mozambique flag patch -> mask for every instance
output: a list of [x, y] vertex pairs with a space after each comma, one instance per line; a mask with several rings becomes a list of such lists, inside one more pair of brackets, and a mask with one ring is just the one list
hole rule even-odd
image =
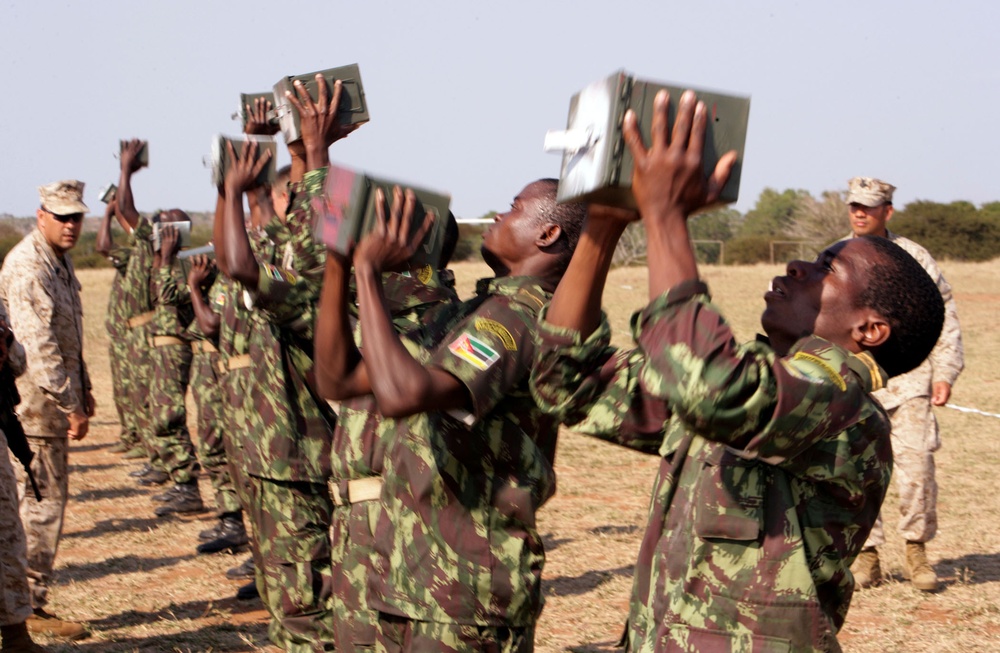
[[213, 299], [213, 303], [217, 306], [224, 307], [226, 304], [226, 292], [223, 290], [219, 290], [215, 295]]
[[449, 344], [449, 349], [454, 355], [477, 368], [484, 371], [494, 364], [499, 358], [498, 353], [484, 342], [468, 334], [464, 334]]

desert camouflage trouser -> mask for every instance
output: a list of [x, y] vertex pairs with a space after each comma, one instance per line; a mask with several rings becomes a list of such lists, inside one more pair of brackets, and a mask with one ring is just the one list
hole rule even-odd
[[380, 653], [530, 653], [534, 648], [534, 627], [515, 628], [415, 621], [384, 613], [379, 613], [379, 632], [376, 650]]
[[130, 402], [130, 395], [129, 360], [130, 352], [127, 340], [127, 333], [109, 333], [109, 360], [111, 371], [114, 402], [121, 426], [120, 438], [123, 443], [130, 448], [141, 444], [135, 422], [135, 415]]
[[245, 478], [248, 497], [247, 512], [255, 542], [256, 583], [263, 601], [271, 616], [269, 636], [272, 642], [289, 653], [311, 653], [335, 650], [334, 642], [329, 532], [332, 508], [326, 484], [279, 481], [250, 476]]
[[46, 606], [49, 587], [52, 580], [55, 558], [62, 529], [65, 509], [68, 497], [68, 440], [66, 436], [56, 437], [40, 437], [29, 435], [27, 439], [34, 456], [30, 467], [43, 500], [36, 500], [27, 476], [22, 469], [18, 470], [18, 491], [20, 506], [20, 515], [26, 538], [27, 573], [33, 608]]
[[192, 361], [192, 353], [188, 342], [182, 341], [178, 344], [168, 344], [151, 347], [149, 355], [152, 369], [150, 388], [150, 414], [154, 437], [152, 441], [157, 450], [157, 456], [162, 464], [162, 469], [168, 473], [175, 484], [188, 483], [195, 480], [197, 460], [188, 429], [185, 400]]
[[128, 379], [128, 403], [133, 415], [133, 421], [140, 440], [146, 450], [151, 465], [156, 469], [163, 470], [163, 465], [159, 457], [152, 426], [152, 420], [150, 398], [152, 375], [152, 366], [148, 327], [140, 326], [130, 329], [127, 335], [128, 357], [127, 373]]
[[223, 438], [222, 418], [223, 400], [217, 377], [216, 361], [218, 360], [219, 353], [201, 352], [194, 354], [191, 365], [190, 387], [197, 410], [198, 448], [198, 458], [204, 471], [208, 474], [214, 491], [216, 508], [220, 514], [241, 512], [242, 508], [231, 474]]
[[368, 501], [360, 503], [335, 506], [330, 530], [335, 640], [338, 652], [364, 652], [374, 650], [375, 646], [378, 618], [378, 613], [368, 608], [367, 578], [374, 546], [374, 528], [380, 509], [380, 501]]
[[14, 625], [25, 621], [32, 612], [30, 593], [27, 578], [26, 545], [24, 532], [17, 509], [18, 501], [17, 481], [8, 450], [7, 443], [2, 431], [0, 431], [0, 626]]
[[[940, 448], [939, 428], [928, 397], [919, 397], [908, 400], [896, 408], [888, 411], [892, 421], [893, 480], [899, 494], [900, 521], [898, 527], [900, 533], [907, 541], [928, 542], [937, 534], [937, 489], [933, 452]], [[865, 544], [866, 547], [880, 546], [886, 543], [882, 518], [880, 514]]]

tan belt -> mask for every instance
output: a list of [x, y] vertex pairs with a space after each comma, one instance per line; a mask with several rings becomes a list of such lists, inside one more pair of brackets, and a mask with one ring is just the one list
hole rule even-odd
[[178, 337], [172, 336], [151, 336], [149, 341], [151, 346], [155, 348], [158, 348], [166, 346], [183, 345], [187, 345], [188, 342]]
[[218, 350], [213, 343], [207, 340], [195, 340], [197, 341], [192, 341], [191, 346], [193, 352], [198, 353], [217, 353]]
[[345, 482], [338, 482], [331, 479], [328, 483], [332, 501], [335, 505], [340, 506], [378, 500], [380, 498], [383, 485], [382, 477], [366, 477], [366, 478], [350, 480]]
[[153, 320], [155, 316], [155, 311], [150, 311], [128, 319], [127, 324], [130, 328], [135, 328], [143, 326], [147, 324]]
[[217, 368], [220, 374], [225, 374], [230, 371], [243, 368], [247, 368], [251, 366], [252, 362], [251, 356], [247, 353], [242, 355], [233, 356], [224, 361], [220, 358], [217, 364]]

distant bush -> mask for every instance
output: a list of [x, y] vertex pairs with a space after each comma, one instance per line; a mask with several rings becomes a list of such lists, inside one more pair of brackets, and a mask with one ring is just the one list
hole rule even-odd
[[729, 265], [752, 264], [770, 261], [770, 243], [773, 237], [764, 235], [750, 235], [730, 239], [725, 245], [725, 263]]
[[1000, 217], [985, 211], [968, 210], [960, 211], [948, 210], [951, 205], [926, 206], [931, 203], [924, 203], [919, 213], [910, 211], [908, 206], [906, 211], [891, 220], [889, 224], [890, 229], [922, 245], [936, 258], [970, 261], [986, 261], [1000, 256]]
[[482, 234], [487, 225], [469, 224], [459, 224], [459, 240], [451, 261], [456, 261], [478, 260], [480, 257], [480, 248], [482, 241]]

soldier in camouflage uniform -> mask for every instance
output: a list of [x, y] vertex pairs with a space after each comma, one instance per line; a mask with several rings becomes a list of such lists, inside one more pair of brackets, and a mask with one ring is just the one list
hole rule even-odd
[[[849, 181], [848, 203], [853, 236], [873, 235], [887, 238], [901, 247], [917, 260], [935, 282], [945, 303], [945, 321], [940, 338], [930, 356], [916, 370], [892, 379], [886, 387], [875, 394], [892, 419], [892, 444], [901, 518], [898, 527], [906, 542], [907, 574], [914, 586], [923, 591], [935, 591], [940, 588], [936, 575], [926, 558], [925, 543], [935, 536], [937, 529], [937, 485], [935, 479], [934, 453], [941, 445], [938, 424], [931, 407], [947, 404], [954, 383], [964, 367], [963, 347], [956, 306], [951, 287], [928, 251], [914, 242], [888, 230], [886, 225], [893, 213], [892, 197], [895, 187], [883, 181], [868, 177], [856, 177]], [[876, 584], [881, 580], [881, 570], [876, 547], [885, 544], [881, 515], [853, 569], [859, 585], [865, 587]]]
[[334, 649], [331, 597], [329, 528], [332, 509], [327, 483], [330, 476], [330, 445], [335, 416], [326, 403], [317, 398], [310, 384], [312, 325], [323, 252], [315, 240], [312, 201], [324, 185], [330, 144], [349, 133], [334, 122], [341, 86], [338, 81], [329, 105], [324, 98], [318, 107], [298, 85], [305, 161], [301, 160], [301, 151], [293, 151], [292, 182], [289, 186], [289, 210], [275, 235], [275, 248], [270, 257], [254, 256], [243, 225], [242, 195], [247, 190], [252, 213], [258, 198], [253, 182], [266, 160], [256, 160], [257, 146], [251, 143], [235, 161], [226, 179], [224, 220], [216, 222], [216, 254], [221, 271], [244, 288], [237, 299], [252, 310], [248, 315], [231, 309], [228, 301], [220, 332], [220, 347], [233, 420], [247, 426], [233, 441], [241, 466], [239, 483], [245, 496], [254, 539], [258, 589], [272, 616], [269, 638], [289, 651], [325, 651]]
[[914, 368], [933, 346], [945, 314], [936, 289], [912, 258], [884, 239], [873, 238], [832, 245], [814, 263], [790, 262], [786, 276], [773, 279], [761, 321], [769, 339], [739, 345], [701, 283], [687, 229], [687, 216], [718, 198], [736, 156], [724, 154], [710, 179], [705, 178], [701, 156], [708, 112], [690, 91], [681, 96], [671, 138], [667, 140], [667, 93], [656, 96], [651, 148], [645, 148], [632, 111], [625, 118], [625, 139], [635, 161], [632, 188], [648, 237], [650, 304], [632, 318], [637, 349], [618, 352], [611, 348], [609, 327], [600, 310], [600, 300], [615, 245], [634, 213], [591, 206], [587, 227], [565, 277], [543, 315], [531, 389], [548, 412], [584, 432], [663, 457], [649, 509], [649, 522], [637, 560], [626, 640], [628, 651], [840, 651], [835, 635], [844, 620], [854, 586], [849, 567], [878, 514], [891, 474], [888, 415], [870, 395], [890, 376]]
[[142, 485], [159, 485], [170, 479], [160, 459], [153, 431], [150, 398], [150, 385], [152, 377], [152, 351], [150, 326], [156, 315], [152, 274], [154, 258], [152, 223], [136, 211], [131, 188], [131, 176], [142, 167], [139, 156], [143, 143], [134, 139], [126, 142], [121, 154], [121, 173], [117, 195], [118, 213], [131, 230], [129, 242], [130, 254], [121, 283], [124, 295], [123, 306], [120, 316], [128, 330], [126, 337], [129, 364], [126, 373], [130, 392], [128, 402], [134, 415], [134, 422], [150, 462], [140, 470], [132, 473]]
[[535, 524], [535, 512], [555, 491], [553, 460], [558, 425], [539, 411], [527, 391], [536, 318], [569, 261], [584, 212], [581, 206], [555, 204], [556, 180], [541, 180], [528, 185], [484, 235], [483, 254], [499, 276], [479, 282], [477, 296], [435, 316], [411, 336], [399, 339], [385, 307], [381, 273], [395, 261], [406, 260], [423, 233], [407, 242], [413, 199], [396, 196], [391, 220], [361, 241], [354, 255], [363, 348], [354, 348], [347, 318], [347, 259], [329, 252], [316, 339], [317, 381], [323, 395], [341, 400], [373, 394], [381, 421], [379, 439], [386, 447], [380, 507], [374, 537], [375, 557], [369, 579], [369, 606], [379, 611], [378, 651], [531, 651], [534, 625], [541, 608], [540, 574], [545, 555]]
[[187, 426], [186, 397], [193, 355], [190, 343], [184, 336], [194, 317], [187, 281], [187, 265], [175, 257], [179, 247], [178, 232], [169, 223], [187, 220], [188, 216], [177, 208], [160, 214], [161, 246], [154, 258], [155, 319], [149, 324], [152, 369], [150, 404], [154, 441], [160, 461], [174, 484], [170, 490], [153, 498], [164, 502], [154, 510], [156, 516], [204, 511], [197, 478], [197, 459]]
[[[219, 370], [218, 335], [221, 311], [225, 304], [225, 282], [222, 276], [215, 274], [214, 265], [207, 257], [197, 255], [192, 262], [187, 281], [193, 308], [197, 317], [188, 329], [187, 335], [191, 342], [193, 354], [190, 388], [197, 409], [198, 441], [198, 458], [212, 484], [219, 521], [215, 527], [198, 535], [205, 541], [197, 547], [198, 553], [213, 553], [225, 550], [233, 550], [249, 543], [242, 516], [243, 512], [233, 481], [224, 443], [223, 398], [219, 382]], [[203, 284], [212, 281], [206, 294], [202, 292]]]
[[[17, 481], [8, 452], [6, 434], [0, 429], [0, 640], [2, 653], [45, 653], [45, 649], [33, 643], [25, 622], [33, 614], [27, 576], [26, 544], [24, 531], [17, 511], [18, 499]], [[22, 375], [26, 368], [24, 349], [14, 338], [8, 326], [8, 318], [4, 305], [0, 301], [0, 369], [6, 368], [15, 376]]]
[[68, 495], [68, 438], [80, 439], [86, 436], [94, 407], [89, 376], [83, 360], [83, 316], [79, 293], [80, 286], [67, 253], [77, 242], [87, 208], [82, 202], [83, 182], [72, 180], [56, 182], [39, 188], [41, 206], [37, 212], [37, 227], [10, 251], [0, 271], [0, 297], [9, 312], [10, 325], [26, 351], [27, 368], [16, 384], [22, 401], [19, 406], [20, 419], [34, 456], [31, 468], [41, 494], [41, 500], [36, 499], [25, 478], [20, 489], [20, 509], [27, 540], [28, 576], [34, 613], [27, 623], [32, 632], [50, 632], [73, 638], [87, 635], [82, 625], [63, 622], [45, 611]]
[[112, 218], [117, 215], [117, 201], [113, 198], [107, 205], [104, 217], [98, 231], [96, 250], [110, 261], [115, 270], [110, 292], [105, 324], [109, 339], [109, 361], [111, 370], [113, 397], [121, 426], [120, 444], [112, 451], [129, 454], [135, 450], [131, 457], [145, 454], [135, 426], [134, 414], [129, 403], [130, 390], [128, 373], [129, 365], [129, 350], [127, 344], [128, 327], [123, 314], [125, 307], [125, 296], [123, 281], [130, 254], [130, 248], [122, 246], [115, 246], [112, 235]]

